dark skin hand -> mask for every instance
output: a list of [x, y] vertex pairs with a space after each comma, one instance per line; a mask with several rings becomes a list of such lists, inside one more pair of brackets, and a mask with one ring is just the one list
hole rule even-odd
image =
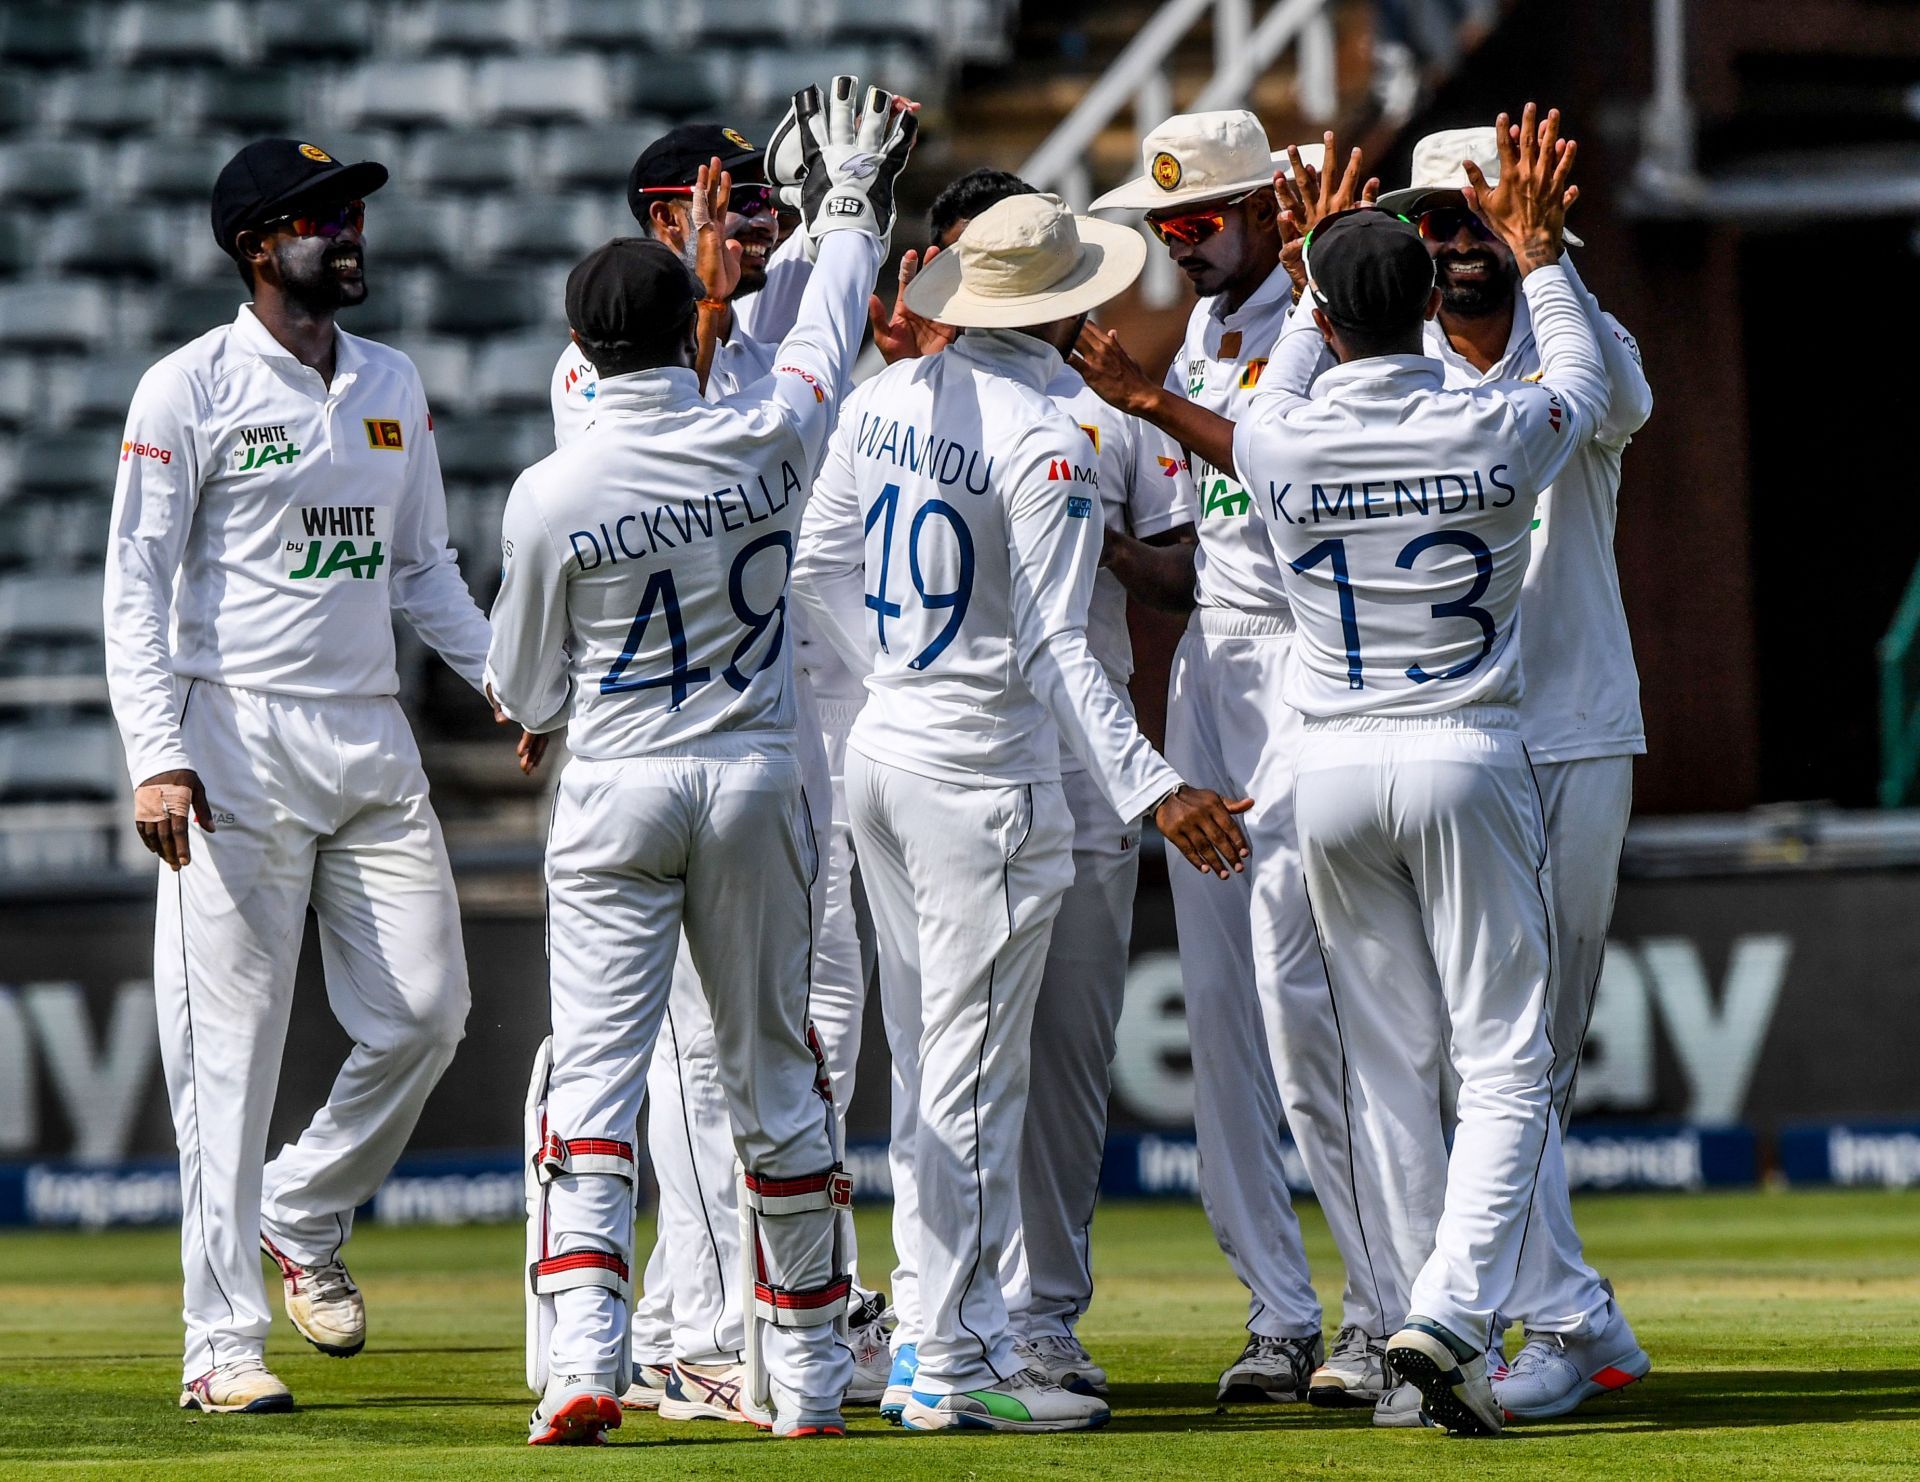
[[1153, 816], [1156, 826], [1198, 870], [1227, 880], [1232, 873], [1242, 872], [1250, 851], [1235, 817], [1254, 806], [1251, 797], [1230, 801], [1207, 789], [1182, 784], [1158, 805]]
[[894, 306], [889, 313], [877, 294], [869, 296], [869, 318], [875, 346], [887, 363], [934, 354], [950, 345], [958, 335], [958, 329], [926, 319], [907, 308], [904, 297], [907, 287], [922, 267], [939, 255], [941, 247], [931, 245], [924, 254], [912, 249], [904, 254], [900, 265]]
[[1330, 130], [1323, 135], [1324, 158], [1330, 166], [1326, 174], [1304, 163], [1296, 145], [1287, 148], [1292, 178], [1286, 171], [1276, 172], [1273, 183], [1282, 208], [1280, 216], [1282, 237], [1281, 262], [1294, 283], [1296, 300], [1306, 286], [1304, 259], [1305, 238], [1319, 222], [1334, 213], [1377, 200], [1381, 182], [1375, 177], [1362, 178], [1363, 153], [1357, 146], [1350, 151], [1343, 173], [1336, 179], [1330, 167], [1338, 159], [1336, 135]]
[[[169, 814], [157, 822], [136, 821], [136, 830], [144, 845], [176, 872], [190, 863], [190, 835], [187, 816]], [[191, 790], [193, 819], [208, 832], [215, 832], [213, 820], [205, 788], [196, 771], [189, 769], [177, 769], [156, 774], [139, 784], [137, 790], [168, 785], [187, 787]]]
[[1157, 610], [1179, 613], [1189, 613], [1194, 607], [1196, 532], [1191, 522], [1143, 539], [1108, 528], [1104, 535], [1100, 565], [1113, 573], [1131, 598]]
[[1097, 394], [1115, 408], [1152, 424], [1217, 469], [1231, 471], [1233, 423], [1175, 393], [1147, 376], [1112, 333], [1089, 324], [1083, 331], [1070, 362]]

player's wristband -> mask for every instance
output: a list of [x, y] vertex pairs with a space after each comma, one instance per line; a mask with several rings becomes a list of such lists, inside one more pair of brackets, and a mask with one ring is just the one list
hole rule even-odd
[[730, 304], [728, 300], [712, 298], [703, 298], [697, 301], [697, 307], [702, 311], [708, 311], [721, 312], [730, 310]]

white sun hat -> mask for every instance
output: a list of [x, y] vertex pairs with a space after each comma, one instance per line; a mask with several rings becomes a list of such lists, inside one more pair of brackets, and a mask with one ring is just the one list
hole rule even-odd
[[[1441, 205], [1464, 205], [1463, 187], [1469, 183], [1463, 163], [1470, 160], [1478, 166], [1490, 186], [1499, 184], [1500, 162], [1496, 131], [1492, 125], [1439, 131], [1419, 139], [1413, 150], [1410, 186], [1380, 195], [1378, 206], [1414, 220], [1424, 211]], [[1563, 232], [1566, 242], [1577, 247], [1586, 245], [1571, 232]]]
[[906, 287], [906, 307], [922, 317], [957, 327], [1020, 328], [1076, 317], [1119, 295], [1137, 278], [1146, 260], [1146, 244], [1136, 229], [1075, 215], [1056, 194], [1025, 194], [1009, 197], [973, 217], [952, 248], [933, 258]]
[[[1255, 115], [1242, 109], [1175, 115], [1156, 127], [1141, 141], [1143, 173], [1093, 201], [1091, 210], [1133, 209], [1151, 211], [1233, 197], [1270, 183], [1276, 170], [1290, 168], [1285, 153], [1271, 151], [1265, 131]], [[1324, 146], [1317, 142], [1299, 147], [1304, 163], [1317, 169], [1323, 164]]]

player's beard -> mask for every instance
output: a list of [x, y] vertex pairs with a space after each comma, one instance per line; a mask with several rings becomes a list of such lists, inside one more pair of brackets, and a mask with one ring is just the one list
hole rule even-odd
[[[1437, 282], [1442, 294], [1442, 310], [1450, 315], [1463, 318], [1481, 317], [1501, 311], [1511, 303], [1517, 286], [1517, 268], [1511, 260], [1486, 247], [1466, 252], [1447, 251], [1438, 254], [1435, 260]], [[1485, 265], [1486, 270], [1480, 277], [1461, 280], [1447, 271], [1449, 263]]]
[[[284, 239], [275, 249], [274, 259], [283, 295], [295, 306], [316, 317], [332, 314], [338, 310], [360, 304], [366, 299], [368, 291], [364, 276], [364, 255], [360, 246], [324, 237]], [[335, 265], [337, 260], [351, 260], [354, 271], [345, 274]]]

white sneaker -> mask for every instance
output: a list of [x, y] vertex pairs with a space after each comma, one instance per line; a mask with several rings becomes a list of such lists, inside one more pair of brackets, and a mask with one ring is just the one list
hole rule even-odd
[[1501, 1413], [1488, 1382], [1486, 1353], [1447, 1328], [1415, 1314], [1387, 1343], [1387, 1361], [1397, 1377], [1415, 1386], [1423, 1397], [1423, 1413], [1451, 1433], [1470, 1436], [1496, 1436], [1502, 1428]]
[[1221, 1374], [1216, 1398], [1220, 1404], [1259, 1402], [1298, 1402], [1309, 1396], [1312, 1376], [1325, 1357], [1324, 1339], [1318, 1332], [1309, 1336], [1280, 1338], [1252, 1335], [1237, 1360]]
[[879, 1404], [884, 1399], [893, 1365], [889, 1344], [895, 1316], [882, 1293], [869, 1293], [850, 1318], [849, 1339], [854, 1365], [854, 1374], [844, 1397], [844, 1404]]
[[803, 1397], [777, 1381], [770, 1381], [772, 1415], [769, 1428], [778, 1437], [796, 1439], [844, 1438], [847, 1432], [846, 1424], [838, 1406], [831, 1404], [811, 1404]]
[[363, 1297], [342, 1262], [337, 1259], [319, 1266], [303, 1266], [289, 1258], [263, 1233], [260, 1247], [281, 1270], [286, 1314], [297, 1331], [320, 1352], [335, 1357], [350, 1357], [362, 1350], [366, 1340], [366, 1311]]
[[744, 1364], [698, 1365], [675, 1360], [667, 1379], [664, 1392], [657, 1408], [662, 1420], [679, 1421], [710, 1419], [739, 1423], [764, 1424], [749, 1408], [746, 1401], [746, 1369]]
[[1020, 1340], [1016, 1345], [1024, 1363], [1046, 1375], [1051, 1382], [1072, 1393], [1105, 1399], [1108, 1388], [1108, 1374], [1095, 1361], [1075, 1336], [1056, 1334]]
[[1020, 1432], [1053, 1432], [1092, 1429], [1106, 1424], [1112, 1414], [1107, 1404], [1098, 1398], [1070, 1393], [1051, 1382], [1042, 1371], [1026, 1367], [996, 1386], [938, 1396], [913, 1390], [904, 1405], [902, 1422], [906, 1429], [926, 1431], [962, 1428]]
[[1386, 1369], [1384, 1341], [1351, 1324], [1340, 1328], [1324, 1362], [1312, 1372], [1307, 1398], [1312, 1405], [1331, 1408], [1374, 1407], [1394, 1388]]
[[614, 1394], [612, 1374], [554, 1374], [530, 1419], [529, 1445], [596, 1445], [604, 1442], [604, 1432], [622, 1425], [622, 1410]]
[[1626, 1388], [1650, 1372], [1651, 1362], [1616, 1305], [1609, 1301], [1602, 1329], [1589, 1337], [1527, 1332], [1525, 1343], [1506, 1374], [1492, 1381], [1494, 1399], [1510, 1419], [1525, 1420], [1549, 1418], [1569, 1413], [1590, 1397]]
[[641, 1364], [634, 1367], [632, 1383], [620, 1397], [620, 1404], [623, 1410], [637, 1411], [656, 1410], [664, 1397], [668, 1378], [671, 1372], [671, 1364]]
[[1423, 1397], [1416, 1387], [1406, 1382], [1389, 1387], [1379, 1398], [1373, 1408], [1372, 1425], [1382, 1428], [1408, 1428], [1431, 1427], [1436, 1423], [1423, 1412]]
[[236, 1413], [257, 1414], [290, 1412], [294, 1407], [291, 1392], [266, 1366], [261, 1358], [247, 1357], [218, 1366], [184, 1385], [178, 1401], [179, 1407], [211, 1413]]

